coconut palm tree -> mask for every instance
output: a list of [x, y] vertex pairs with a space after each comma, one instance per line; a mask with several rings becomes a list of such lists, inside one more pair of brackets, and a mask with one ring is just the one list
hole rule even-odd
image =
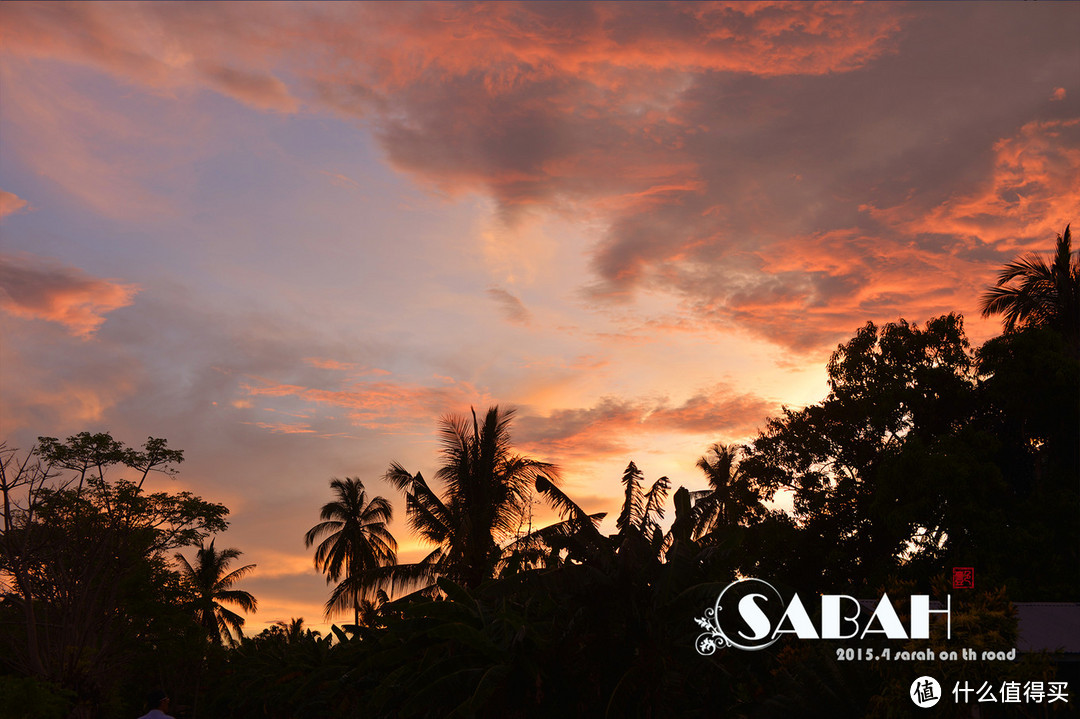
[[716, 442], [710, 449], [710, 453], [700, 458], [696, 466], [704, 472], [708, 480], [709, 489], [692, 492], [690, 496], [694, 505], [694, 520], [693, 537], [700, 538], [718, 527], [738, 525], [745, 519], [764, 510], [758, 493], [742, 470], [738, 461], [742, 448], [736, 445], [724, 445]]
[[1033, 253], [1010, 262], [1000, 271], [997, 284], [982, 296], [982, 316], [987, 317], [997, 314], [1002, 314], [1006, 331], [1028, 326], [1049, 327], [1063, 332], [1075, 345], [1080, 334], [1080, 259], [1074, 257], [1071, 248], [1070, 225], [1057, 238], [1056, 251], [1050, 265], [1038, 254]]
[[420, 473], [412, 474], [395, 461], [387, 471], [385, 478], [405, 493], [407, 512], [412, 529], [436, 547], [421, 563], [400, 568], [394, 579], [408, 583], [430, 583], [440, 574], [471, 587], [493, 576], [503, 557], [502, 544], [517, 535], [528, 515], [534, 484], [542, 475], [548, 483], [558, 483], [558, 471], [553, 465], [512, 453], [509, 428], [515, 411], [490, 407], [481, 423], [473, 409], [471, 419], [449, 414], [441, 419], [439, 430], [443, 464], [434, 476], [443, 486], [442, 496], [432, 489]]
[[[216, 551], [213, 539], [208, 546], [200, 545], [193, 565], [179, 552], [175, 556], [180, 565], [181, 579], [191, 594], [191, 601], [196, 620], [207, 632], [211, 641], [219, 646], [225, 643], [232, 645], [241, 637], [244, 618], [224, 606], [223, 603], [233, 604], [245, 612], [251, 613], [257, 610], [256, 598], [247, 591], [232, 589], [234, 584], [255, 569], [256, 565], [250, 564], [229, 572], [229, 565], [243, 553], [234, 548]], [[230, 631], [230, 628], [237, 633], [235, 639]]]
[[273, 625], [264, 632], [266, 633], [282, 637], [288, 644], [294, 644], [302, 640], [307, 636], [317, 637], [321, 634], [316, 630], [312, 630], [304, 627], [304, 622], [303, 618], [293, 618], [288, 622], [281, 620], [275, 621]]
[[392, 519], [392, 507], [384, 497], [376, 496], [369, 501], [362, 481], [357, 478], [335, 479], [329, 483], [337, 498], [321, 507], [320, 521], [305, 534], [305, 546], [310, 547], [321, 537], [325, 537], [317, 547], [314, 557], [315, 567], [326, 575], [328, 583], [338, 582], [325, 606], [326, 618], [352, 607], [354, 614], [354, 624], [359, 624], [361, 604], [372, 597], [385, 577], [379, 573], [382, 568], [395, 566], [397, 542], [386, 527]]

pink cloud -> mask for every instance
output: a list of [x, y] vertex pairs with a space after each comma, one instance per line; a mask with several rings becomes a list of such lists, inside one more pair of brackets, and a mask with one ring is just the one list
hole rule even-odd
[[310, 404], [346, 409], [351, 424], [372, 429], [395, 429], [414, 422], [431, 422], [433, 418], [471, 405], [484, 406], [491, 399], [470, 384], [445, 378], [443, 386], [432, 387], [416, 384], [397, 383], [390, 381], [350, 383], [345, 389], [327, 389], [275, 382], [264, 378], [253, 378], [252, 382], [243, 383], [240, 388], [248, 397], [294, 399]]
[[6, 131], [11, 154], [25, 164], [28, 170], [51, 181], [101, 214], [109, 217], [144, 218], [170, 214], [174, 205], [166, 199], [167, 191], [181, 188], [186, 173], [182, 165], [195, 158], [202, 149], [181, 139], [182, 133], [198, 133], [198, 125], [191, 117], [162, 101], [151, 103], [150, 117], [127, 111], [129, 107], [91, 91], [57, 64], [6, 62], [0, 64], [0, 80], [4, 85]]
[[[267, 66], [271, 54], [280, 47], [267, 26], [254, 20], [252, 13], [223, 4], [203, 7], [166, 6], [155, 3], [134, 3], [123, 6], [100, 3], [59, 2], [55, 3], [9, 3], [0, 8], [0, 42], [8, 53], [24, 57], [57, 59], [91, 64], [133, 82], [166, 92], [180, 87], [205, 86], [260, 109], [294, 112], [299, 102], [289, 94], [288, 88]], [[277, 17], [280, 31], [292, 25], [291, 12], [284, 9]]]
[[776, 410], [774, 405], [755, 395], [739, 393], [723, 384], [706, 391], [700, 392], [676, 407], [661, 406], [653, 410], [646, 419], [648, 425], [664, 431], [679, 431], [691, 433], [723, 434], [729, 436], [746, 434], [757, 428], [771, 411]]
[[1045, 248], [1046, 240], [1074, 219], [1080, 204], [1080, 117], [1060, 120], [1032, 121], [1024, 124], [1015, 135], [1000, 139], [993, 147], [993, 167], [987, 179], [976, 191], [951, 197], [922, 217], [911, 219], [906, 227], [912, 232], [928, 232], [975, 236], [1007, 253]]
[[253, 73], [221, 65], [211, 65], [203, 68], [202, 73], [218, 91], [259, 109], [286, 112], [295, 112], [299, 106], [298, 101], [290, 95], [286, 85], [279, 79], [269, 74]]
[[29, 203], [24, 199], [12, 193], [0, 189], [0, 218], [15, 214], [25, 210], [29, 207]]
[[348, 187], [354, 189], [360, 189], [359, 183], [355, 180], [345, 175], [338, 173], [333, 173], [328, 171], [322, 170], [321, 173], [329, 177], [332, 184], [341, 187]]
[[329, 358], [311, 357], [307, 357], [303, 359], [304, 363], [317, 368], [335, 371], [349, 372], [361, 374], [390, 375], [389, 371], [377, 368], [370, 367], [356, 363], [347, 362], [343, 362]]
[[[393, 166], [452, 196], [479, 191], [494, 196], [504, 221], [536, 206], [601, 227], [593, 239], [591, 303], [631, 301], [643, 291], [678, 297], [681, 314], [666, 327], [736, 328], [796, 349], [822, 349], [869, 320], [968, 307], [978, 279], [955, 279], [968, 270], [980, 271], [1063, 224], [1076, 209], [1076, 137], [1064, 88], [1072, 45], [1061, 25], [1011, 7], [997, 6], [981, 18], [988, 34], [976, 44], [942, 42], [941, 36], [962, 36], [976, 10], [961, 4], [947, 8], [879, 3], [718, 3], [531, 3], [275, 4], [254, 13], [230, 4], [44, 5], [8, 3], [0, 8], [0, 40], [9, 54], [89, 64], [160, 93], [207, 88], [264, 111], [325, 110], [364, 120]], [[525, 321], [519, 299], [496, 287], [489, 294], [510, 321]], [[1010, 51], [987, 58], [983, 47], [1008, 39]], [[1045, 116], [1047, 83], [1054, 88], [1053, 116]]]
[[592, 407], [556, 410], [546, 416], [522, 415], [517, 423], [516, 440], [523, 449], [560, 460], [624, 455], [630, 449], [630, 440], [641, 434], [670, 432], [735, 437], [751, 434], [775, 408], [773, 404], [751, 394], [742, 394], [725, 385], [718, 385], [693, 396], [675, 407], [663, 399], [629, 399], [610, 397], [603, 399]]
[[56, 375], [43, 372], [6, 352], [4, 358], [4, 373], [17, 381], [7, 382], [4, 388], [5, 409], [4, 414], [4, 431], [9, 434], [21, 430], [40, 433], [45, 426], [61, 426], [74, 431], [101, 423], [115, 406], [129, 396], [134, 389], [135, 382], [121, 371], [103, 367], [104, 372], [92, 378], [86, 377], [57, 379]]
[[359, 364], [342, 362], [327, 358], [308, 357], [303, 359], [306, 364], [322, 369], [326, 369], [340, 371], [355, 371], [361, 368]]
[[293, 423], [295, 424], [283, 423], [249, 422], [243, 424], [250, 424], [259, 428], [264, 429], [277, 434], [303, 434], [316, 433], [309, 424], [303, 423]]
[[[564, 152], [514, 156], [521, 133], [542, 133], [551, 129], [549, 119], [579, 115], [583, 129], [602, 121], [634, 133], [643, 118], [654, 128], [653, 141], [664, 144], [669, 110], [694, 72], [735, 72], [761, 76], [826, 74], [854, 70], [891, 51], [901, 20], [895, 9], [876, 5], [756, 3], [672, 4], [645, 6], [502, 3], [470, 6], [441, 3], [347, 5], [267, 5], [257, 13], [227, 5], [8, 3], [0, 10], [0, 38], [7, 54], [88, 63], [132, 81], [166, 92], [178, 87], [208, 87], [257, 108], [293, 112], [301, 106], [298, 97], [357, 115], [374, 115], [394, 162], [445, 186], [474, 185], [493, 187], [505, 201], [531, 203], [565, 170], [582, 166]], [[473, 127], [502, 128], [481, 145], [463, 123], [467, 115]], [[628, 189], [638, 193], [664, 180], [663, 173], [647, 172], [646, 182]], [[290, 67], [291, 88], [274, 71], [281, 64]], [[610, 182], [611, 175], [598, 173], [582, 184]], [[558, 140], [580, 153], [572, 133]], [[456, 135], [457, 143], [443, 144], [445, 133]], [[613, 158], [606, 152], [598, 172]], [[631, 169], [632, 155], [618, 165]]]
[[[115, 409], [137, 391], [143, 368], [128, 352], [117, 347], [110, 336], [88, 344], [59, 324], [52, 332], [32, 323], [13, 318], [5, 311], [0, 311], [0, 423], [7, 441], [21, 443], [24, 448], [30, 446], [32, 438], [42, 434], [64, 436], [85, 430], [107, 429], [115, 418]], [[0, 309], [3, 309], [4, 290], [0, 286]], [[4, 265], [0, 261], [0, 274], [4, 274]]]
[[1056, 87], [1052, 93], [1050, 99], [1053, 101], [1063, 101], [1066, 97], [1066, 89], [1063, 87]]
[[493, 287], [487, 290], [488, 296], [496, 302], [506, 320], [512, 323], [522, 325], [528, 325], [531, 321], [531, 314], [518, 297], [501, 288]]
[[137, 285], [90, 277], [77, 268], [66, 267], [52, 260], [24, 255], [18, 257], [0, 256], [0, 308], [15, 317], [61, 323], [73, 335], [86, 339], [92, 336], [105, 321], [105, 315], [117, 309], [131, 305], [135, 294], [141, 289]]

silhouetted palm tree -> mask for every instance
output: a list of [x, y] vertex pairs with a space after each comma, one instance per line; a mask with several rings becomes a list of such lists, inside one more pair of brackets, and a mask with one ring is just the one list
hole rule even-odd
[[513, 409], [502, 411], [496, 406], [489, 408], [481, 424], [473, 409], [471, 423], [465, 416], [447, 415], [440, 420], [440, 437], [443, 465], [434, 476], [444, 485], [441, 498], [428, 484], [420, 473], [414, 475], [395, 462], [386, 473], [386, 478], [406, 494], [407, 512], [412, 528], [437, 548], [419, 563], [398, 571], [396, 579], [414, 583], [430, 583], [438, 575], [446, 575], [470, 587], [493, 576], [503, 554], [500, 544], [515, 536], [522, 526], [530, 506], [533, 485], [541, 475], [551, 482], [558, 482], [558, 472], [554, 465], [512, 453], [509, 428], [514, 413]]
[[303, 618], [293, 618], [288, 622], [281, 620], [276, 621], [267, 631], [268, 633], [275, 634], [282, 636], [287, 643], [295, 643], [301, 640], [308, 635], [319, 636], [320, 632], [305, 628]]
[[611, 541], [599, 533], [598, 528], [606, 513], [589, 514], [544, 475], [537, 475], [535, 488], [561, 517], [560, 521], [524, 533], [519, 532], [516, 538], [502, 546], [499, 566], [500, 576], [511, 575], [533, 568], [553, 568], [562, 565], [568, 561], [581, 561], [586, 558], [595, 556]]
[[[236, 582], [254, 570], [256, 565], [250, 564], [229, 572], [229, 565], [243, 553], [233, 548], [217, 551], [212, 540], [209, 546], [199, 545], [194, 566], [180, 552], [175, 555], [180, 564], [181, 579], [191, 593], [196, 621], [206, 630], [211, 641], [220, 646], [224, 641], [232, 645], [241, 637], [244, 618], [223, 606], [223, 603], [233, 604], [245, 612], [256, 612], [257, 601], [249, 592], [231, 588]], [[236, 632], [237, 638], [233, 637], [230, 628]]]
[[710, 449], [711, 453], [700, 458], [696, 464], [707, 476], [710, 489], [690, 493], [694, 508], [694, 521], [693, 536], [697, 538], [707, 534], [717, 527], [737, 525], [745, 519], [764, 510], [760, 497], [748, 478], [742, 471], [738, 461], [741, 447], [716, 443]]
[[389, 597], [385, 591], [380, 589], [375, 594], [374, 599], [365, 599], [361, 601], [359, 609], [359, 625], [371, 628], [378, 626], [381, 621], [380, 613], [383, 606], [389, 602]]
[[385, 578], [379, 575], [380, 569], [396, 565], [397, 542], [386, 527], [392, 518], [392, 507], [384, 497], [377, 496], [368, 501], [363, 482], [357, 478], [334, 479], [329, 483], [337, 498], [322, 507], [320, 517], [323, 521], [311, 528], [305, 535], [305, 546], [310, 547], [321, 537], [326, 536], [316, 549], [314, 557], [315, 567], [327, 575], [327, 582], [338, 582], [325, 606], [326, 616], [351, 608], [354, 612], [354, 623], [359, 624], [360, 607], [363, 601], [371, 597]]
[[658, 522], [664, 517], [664, 505], [671, 484], [667, 477], [662, 477], [654, 482], [648, 491], [643, 490], [643, 474], [631, 460], [621, 478], [624, 488], [624, 499], [616, 524], [618, 532], [609, 538], [611, 548], [618, 557], [618, 563], [626, 570], [636, 574], [648, 571], [661, 561], [665, 548], [665, 536]]
[[1070, 227], [1057, 237], [1056, 252], [1050, 265], [1039, 255], [1032, 253], [1007, 264], [999, 274], [997, 283], [984, 294], [982, 300], [982, 316], [987, 317], [997, 314], [1003, 315], [1005, 330], [1009, 331], [1025, 326], [1048, 327], [1061, 331], [1075, 343], [1080, 332], [1080, 261], [1072, 256]]
[[667, 477], [662, 477], [654, 483], [648, 492], [644, 492], [642, 488], [643, 475], [632, 460], [625, 469], [622, 479], [624, 486], [624, 501], [616, 525], [621, 535], [634, 530], [649, 539], [658, 526], [658, 520], [664, 517], [663, 505], [670, 487], [670, 483]]

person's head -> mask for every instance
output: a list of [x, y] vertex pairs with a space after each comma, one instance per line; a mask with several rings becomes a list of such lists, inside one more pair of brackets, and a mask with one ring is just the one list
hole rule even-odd
[[164, 710], [168, 708], [169, 698], [164, 690], [156, 689], [148, 694], [147, 699], [148, 708], [152, 710], [155, 709]]

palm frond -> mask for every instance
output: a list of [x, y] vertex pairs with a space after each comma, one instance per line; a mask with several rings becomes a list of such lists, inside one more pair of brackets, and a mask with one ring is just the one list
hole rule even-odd
[[1042, 256], [1034, 253], [1016, 259], [1006, 264], [999, 273], [996, 284], [985, 291], [980, 304], [983, 318], [1001, 314], [1005, 331], [1012, 331], [1025, 326], [1055, 327], [1075, 339], [1080, 323], [1080, 261], [1072, 258], [1070, 225], [1058, 236], [1052, 262], [1048, 264]]
[[249, 574], [256, 568], [256, 564], [250, 564], [233, 571], [227, 575], [218, 580], [217, 586], [226, 589], [240, 579]]
[[504, 557], [508, 552], [532, 549], [553, 548], [564, 548], [570, 538], [590, 529], [598, 537], [596, 529], [607, 513], [597, 513], [592, 515], [584, 515], [548, 525], [517, 538], [503, 547]]
[[306, 547], [311, 547], [323, 534], [331, 534], [339, 531], [344, 523], [342, 521], [334, 519], [328, 519], [317, 524], [305, 533], [304, 538]]
[[587, 522], [590, 515], [571, 499], [544, 474], [537, 476], [535, 485], [538, 492], [546, 497], [562, 518], [568, 517], [583, 525]]
[[386, 473], [383, 475], [383, 479], [391, 484], [400, 491], [407, 492], [412, 491], [413, 485], [418, 482], [426, 484], [420, 472], [415, 475], [410, 473], [401, 465], [397, 462], [392, 462]]
[[631, 528], [639, 528], [644, 514], [643, 494], [641, 488], [642, 474], [633, 461], [631, 461], [624, 472], [622, 479], [624, 486], [624, 500], [621, 511], [616, 523], [617, 530], [624, 531]]
[[372, 498], [363, 508], [357, 520], [362, 524], [368, 524], [377, 525], [392, 522], [393, 512], [392, 506], [386, 498], [378, 496]]
[[665, 476], [658, 479], [644, 496], [644, 505], [641, 528], [645, 530], [648, 526], [657, 527], [658, 521], [664, 517], [664, 505], [670, 485], [669, 479]]
[[215, 598], [220, 602], [225, 602], [236, 605], [245, 612], [252, 613], [257, 612], [257, 601], [255, 597], [246, 591], [238, 590], [226, 590], [215, 593]]
[[397, 595], [399, 591], [409, 591], [432, 585], [439, 576], [446, 571], [445, 556], [442, 548], [437, 548], [418, 562], [410, 564], [400, 564], [384, 569], [389, 581], [389, 591], [391, 595]]
[[411, 527], [431, 542], [440, 543], [447, 541], [453, 531], [451, 523], [445, 520], [450, 518], [438, 515], [450, 515], [442, 506], [443, 512], [438, 512], [441, 502], [434, 506], [427, 495], [419, 495], [411, 494], [406, 497], [406, 509]]

